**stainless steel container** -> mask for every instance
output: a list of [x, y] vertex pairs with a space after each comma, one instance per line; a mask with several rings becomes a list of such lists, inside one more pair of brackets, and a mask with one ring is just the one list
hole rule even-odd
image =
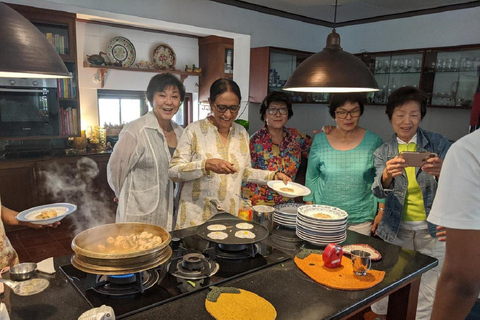
[[30, 279], [36, 271], [37, 267], [36, 263], [20, 263], [10, 268], [10, 279], [17, 281], [20, 281]]
[[257, 205], [252, 207], [253, 211], [252, 221], [253, 221], [265, 227], [269, 232], [270, 234], [273, 229], [273, 214], [275, 210], [274, 208], [266, 205]]

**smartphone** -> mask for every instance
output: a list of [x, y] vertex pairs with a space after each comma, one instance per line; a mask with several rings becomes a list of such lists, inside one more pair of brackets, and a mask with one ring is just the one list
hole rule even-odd
[[420, 167], [424, 164], [425, 164], [428, 159], [437, 157], [437, 155], [438, 154], [425, 151], [421, 152], [415, 152], [405, 151], [400, 153], [400, 157], [404, 159], [405, 159], [405, 164], [409, 167]]

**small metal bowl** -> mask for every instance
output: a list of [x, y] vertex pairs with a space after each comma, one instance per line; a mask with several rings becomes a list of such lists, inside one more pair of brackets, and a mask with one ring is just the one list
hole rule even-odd
[[36, 263], [32, 263], [28, 262], [30, 263], [21, 263], [11, 267], [9, 272], [10, 274], [10, 279], [13, 280], [18, 281], [30, 279], [34, 273], [35, 273], [37, 268], [37, 264]]

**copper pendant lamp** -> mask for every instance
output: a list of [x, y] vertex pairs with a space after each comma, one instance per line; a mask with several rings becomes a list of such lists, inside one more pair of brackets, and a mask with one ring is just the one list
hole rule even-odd
[[[340, 36], [333, 27], [332, 33], [328, 35], [325, 48], [321, 51], [311, 56], [299, 65], [287, 81], [283, 89], [285, 90], [299, 92], [323, 92], [327, 93], [350, 92], [371, 92], [379, 90], [378, 85], [373, 75], [366, 65], [358, 58], [342, 49], [340, 45]], [[336, 23], [337, 0], [335, 2], [335, 9], [334, 26]]]
[[59, 55], [41, 32], [36, 27], [20, 14], [5, 4], [0, 2], [0, 77], [25, 78], [71, 78], [70, 73]]

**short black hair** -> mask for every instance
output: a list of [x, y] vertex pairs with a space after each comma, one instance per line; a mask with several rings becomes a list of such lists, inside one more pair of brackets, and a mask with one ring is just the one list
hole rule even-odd
[[421, 115], [422, 120], [426, 114], [428, 97], [426, 93], [412, 86], [407, 86], [398, 89], [391, 93], [388, 99], [386, 106], [386, 113], [391, 121], [391, 119], [395, 108], [406, 104], [411, 101], [419, 103], [420, 107]]
[[366, 94], [360, 93], [340, 93], [336, 94], [333, 94], [330, 100], [329, 107], [329, 112], [332, 118], [335, 119], [335, 112], [337, 108], [341, 107], [347, 103], [347, 102], [354, 103], [358, 103], [361, 111], [361, 115], [363, 114], [364, 110], [364, 105], [366, 101]]
[[266, 96], [262, 102], [260, 106], [260, 120], [265, 121], [264, 117], [267, 109], [272, 102], [282, 102], [286, 104], [288, 111], [288, 119], [290, 119], [293, 115], [292, 103], [290, 97], [290, 95], [284, 92], [277, 91], [273, 91]]
[[164, 73], [162, 74], [158, 74], [152, 77], [147, 87], [146, 93], [146, 97], [152, 108], [153, 106], [153, 98], [155, 93], [164, 91], [168, 87], [175, 87], [179, 90], [180, 94], [181, 102], [183, 102], [185, 95], [185, 87], [181, 81], [177, 77], [170, 73]]
[[219, 79], [218, 79], [211, 85], [210, 90], [210, 102], [214, 103], [217, 97], [222, 94], [226, 92], [233, 92], [238, 98], [241, 103], [241, 96], [240, 89], [237, 83], [234, 81], [230, 79], [225, 79], [221, 78]]

